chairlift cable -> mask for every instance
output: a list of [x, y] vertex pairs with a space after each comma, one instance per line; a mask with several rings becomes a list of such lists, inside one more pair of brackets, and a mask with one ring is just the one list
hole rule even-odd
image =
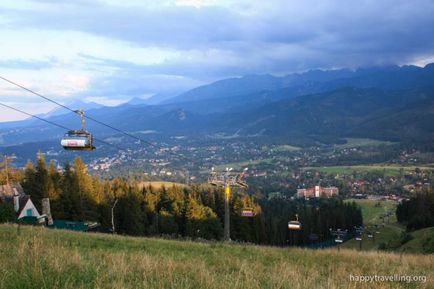
[[[45, 119], [32, 114], [28, 113], [24, 111], [11, 106], [0, 102], [1, 107], [2, 106], [18, 112], [37, 119], [66, 130], [71, 130], [71, 129], [59, 124]], [[126, 150], [114, 144], [112, 144], [100, 139], [94, 138], [94, 140], [107, 145], [115, 147], [120, 150]]]
[[[8, 79], [0, 75], [0, 79], [4, 80], [6, 82], [22, 89], [28, 92], [44, 99], [58, 106], [77, 114], [77, 110], [75, 110], [54, 100], [47, 97], [35, 91], [15, 82]], [[95, 122], [118, 132], [135, 139], [148, 145], [155, 148], [163, 148], [163, 147], [156, 145], [149, 141], [145, 140], [130, 133], [126, 132], [111, 125], [105, 123], [87, 115], [84, 116], [84, 117]], [[185, 156], [179, 155], [170, 151], [168, 152], [173, 155], [174, 155], [189, 161], [194, 162], [193, 160]]]

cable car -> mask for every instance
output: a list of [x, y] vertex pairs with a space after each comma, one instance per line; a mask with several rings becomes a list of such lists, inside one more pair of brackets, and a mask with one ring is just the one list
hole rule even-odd
[[71, 130], [67, 132], [61, 140], [61, 144], [65, 150], [81, 150], [90, 151], [96, 149], [93, 145], [93, 138], [92, 134], [85, 130], [85, 124], [84, 113], [81, 109], [75, 112], [80, 115], [81, 119], [82, 128], [79, 130]]
[[296, 214], [296, 220], [294, 221], [289, 221], [288, 224], [288, 229], [295, 230], [301, 230], [302, 226], [302, 225], [298, 220], [298, 214]]

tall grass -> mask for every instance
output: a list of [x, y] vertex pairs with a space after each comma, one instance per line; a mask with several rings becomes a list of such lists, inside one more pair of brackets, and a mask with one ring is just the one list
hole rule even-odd
[[[219, 243], [205, 243], [147, 238], [138, 238], [97, 234], [50, 230], [42, 228], [24, 227], [18, 236], [16, 227], [10, 225], [0, 225], [0, 288], [433, 288], [434, 268], [434, 255], [403, 255], [377, 252], [361, 253], [355, 251], [330, 249], [317, 251], [293, 248], [275, 248], [260, 246], [231, 245]], [[425, 283], [405, 283], [390, 282], [358, 283], [349, 281], [349, 274], [356, 275], [425, 275], [429, 280]]]

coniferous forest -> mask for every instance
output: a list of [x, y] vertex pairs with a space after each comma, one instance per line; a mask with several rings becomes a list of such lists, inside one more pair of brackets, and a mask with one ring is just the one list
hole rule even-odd
[[[54, 219], [81, 221], [95, 221], [101, 224], [99, 228], [102, 232], [122, 234], [140, 236], [164, 236], [168, 237], [219, 240], [223, 239], [224, 201], [224, 190], [206, 185], [178, 186], [162, 187], [158, 189], [151, 186], [143, 186], [139, 182], [118, 178], [106, 180], [88, 174], [86, 165], [80, 158], [76, 158], [72, 164], [66, 164], [60, 173], [56, 168], [54, 162], [47, 163], [44, 156], [40, 153], [35, 164], [29, 160], [25, 168], [22, 185], [26, 193], [30, 195], [37, 208], [41, 210], [41, 199], [49, 197], [51, 205], [51, 212]], [[355, 203], [345, 203], [339, 198], [328, 199], [302, 200], [279, 197], [270, 199], [251, 196], [241, 190], [232, 192], [230, 203], [231, 217], [231, 239], [235, 241], [281, 246], [294, 245], [307, 245], [331, 239], [329, 229], [347, 229], [351, 231], [354, 226], [360, 226], [363, 222], [360, 208]], [[294, 220], [297, 213], [304, 230], [294, 231], [287, 230], [288, 221]], [[243, 208], [253, 208], [255, 217], [244, 217], [240, 215]]]
[[426, 190], [416, 194], [411, 198], [402, 202], [398, 205], [396, 213], [398, 221], [406, 226], [410, 230], [415, 230], [428, 227], [434, 226], [434, 194], [431, 190]]

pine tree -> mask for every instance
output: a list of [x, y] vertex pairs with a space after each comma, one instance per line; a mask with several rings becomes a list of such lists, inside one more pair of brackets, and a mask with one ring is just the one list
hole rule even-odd
[[141, 210], [139, 193], [129, 186], [127, 194], [121, 197], [116, 208], [116, 217], [117, 221], [116, 226], [116, 230], [120, 233], [128, 234], [133, 235], [143, 235], [145, 231], [144, 224], [144, 214], [142, 210]]
[[221, 239], [223, 231], [222, 225], [217, 216], [209, 207], [201, 205], [192, 195], [188, 199], [186, 213], [186, 235], [196, 238], [198, 237], [208, 239]]
[[51, 160], [49, 164], [48, 173], [48, 192], [47, 194], [50, 199], [50, 201], [54, 201], [58, 199], [60, 195], [60, 181], [61, 177], [59, 173], [56, 168], [55, 164], [53, 160]]
[[93, 182], [87, 171], [87, 167], [80, 157], [76, 157], [74, 161], [73, 169], [74, 173], [74, 180], [77, 191], [74, 195], [76, 194], [78, 198], [78, 215], [79, 219], [83, 221], [88, 220], [97, 220], [97, 207], [94, 200], [92, 200], [90, 196], [94, 194]]
[[25, 166], [24, 173], [24, 178], [22, 184], [22, 186], [26, 194], [33, 196], [35, 195], [36, 181], [37, 183], [36, 177], [36, 173], [33, 164], [31, 160], [28, 160]]

